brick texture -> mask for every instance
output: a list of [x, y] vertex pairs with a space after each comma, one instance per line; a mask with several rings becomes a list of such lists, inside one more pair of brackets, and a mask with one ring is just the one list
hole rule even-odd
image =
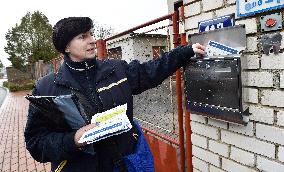
[[211, 152], [201, 148], [194, 146], [192, 148], [192, 154], [200, 159], [209, 163], [215, 166], [220, 167], [220, 165], [219, 156]]
[[25, 148], [24, 135], [23, 133], [26, 121], [27, 113], [28, 101], [22, 96], [27, 95], [28, 92], [17, 92], [15, 93], [9, 93], [6, 99], [0, 109], [0, 131], [1, 135], [0, 144], [0, 170], [10, 172], [26, 171], [27, 172], [35, 171], [44, 172], [50, 172], [50, 163], [44, 163], [44, 164], [36, 162]]
[[230, 158], [242, 164], [253, 167], [255, 163], [255, 158], [254, 154], [238, 148], [232, 146], [231, 149], [231, 153]]
[[209, 140], [209, 150], [210, 150], [215, 153], [221, 155], [225, 157], [228, 157], [229, 155], [229, 146], [226, 144], [214, 141], [215, 140]]
[[198, 28], [198, 22], [201, 21], [211, 19], [213, 18], [213, 13], [211, 12], [207, 13], [203, 13], [199, 15], [189, 18], [185, 20], [185, 29], [191, 29]]
[[258, 55], [245, 55], [241, 57], [241, 63], [242, 69], [259, 69], [260, 65], [259, 64], [259, 59]]
[[269, 72], [243, 72], [242, 77], [243, 85], [248, 86], [265, 87], [273, 87], [273, 74]]
[[277, 172], [283, 171], [284, 167], [284, 165], [279, 163], [265, 158], [260, 156], [257, 156], [257, 168], [262, 171]]
[[233, 161], [228, 159], [222, 158], [222, 168], [227, 171], [234, 172], [256, 172], [256, 170], [254, 170], [251, 168], [244, 166]]
[[204, 125], [199, 123], [193, 122], [191, 122], [192, 132], [195, 133], [211, 138], [217, 140], [219, 137], [219, 133], [217, 128], [212, 127]]
[[277, 112], [277, 125], [282, 126], [284, 126], [284, 111], [281, 111]]
[[275, 158], [275, 146], [272, 144], [259, 140], [255, 138], [249, 137], [234, 133], [226, 131], [221, 131], [221, 140], [226, 143], [229, 144], [230, 144], [243, 149], [249, 151], [262, 155], [273, 158]]
[[252, 18], [248, 19], [240, 20], [236, 21], [236, 25], [244, 24], [246, 29], [246, 34], [256, 33], [257, 31], [257, 27], [256, 20], [255, 18]]
[[196, 134], [193, 133], [191, 136], [191, 140], [192, 144], [206, 149], [207, 147], [207, 138], [202, 136], [200, 136]]
[[203, 172], [209, 172], [209, 167], [208, 163], [195, 157], [196, 156], [193, 156], [192, 161], [193, 167]]
[[[270, 11], [257, 15], [247, 16], [249, 17], [236, 18], [236, 25], [244, 24], [246, 33], [246, 48], [241, 59], [242, 75], [242, 94], [243, 92], [242, 102], [245, 107], [249, 107], [249, 121], [246, 126], [238, 125], [212, 119], [208, 119], [202, 116], [192, 115], [191, 122], [193, 150], [195, 158], [195, 162], [194, 171], [200, 171], [221, 172], [225, 171], [236, 172], [240, 172], [269, 171], [274, 172], [283, 171], [284, 167], [284, 69], [284, 43], [283, 38], [281, 44], [281, 52], [277, 55], [270, 53], [268, 56], [263, 53], [261, 45], [261, 37], [265, 34], [272, 34], [275, 32], [280, 32], [284, 39], [284, 29], [267, 33], [260, 32], [258, 27], [260, 16], [273, 13], [275, 11]], [[220, 16], [235, 13], [237, 9], [236, 0], [185, 0], [184, 2], [192, 2], [191, 6], [197, 9], [194, 11], [186, 11], [186, 18], [185, 30], [188, 30], [187, 34], [197, 33], [198, 22]]]
[[277, 127], [270, 126], [261, 124], [256, 124], [256, 137], [257, 137], [261, 139], [276, 143], [283, 145], [284, 145], [284, 129]]
[[262, 55], [261, 60], [261, 68], [264, 69], [284, 69], [284, 53], [280, 53], [276, 55], [273, 53], [268, 54], [270, 55]]
[[184, 14], [186, 17], [191, 16], [198, 14], [202, 13], [201, 12], [201, 2], [198, 2], [194, 3], [184, 7], [184, 13], [186, 14]]
[[245, 102], [254, 103], [258, 103], [258, 89], [248, 88], [243, 88], [243, 101]]
[[264, 90], [262, 91], [261, 104], [270, 106], [283, 107], [284, 107], [284, 91], [272, 90]]
[[202, 0], [203, 10], [203, 11], [207, 11], [222, 7], [224, 5], [223, 1], [217, 0]]
[[[274, 120], [274, 110], [271, 108], [264, 107], [260, 106], [250, 105], [249, 107], [249, 111], [251, 114], [250, 119], [252, 120], [261, 122], [269, 124], [273, 124]], [[284, 126], [284, 123], [283, 124]]]

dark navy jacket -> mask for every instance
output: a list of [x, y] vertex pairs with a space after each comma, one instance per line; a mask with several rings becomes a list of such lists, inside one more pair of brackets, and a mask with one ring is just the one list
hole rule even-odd
[[[101, 61], [97, 60], [95, 68], [96, 72], [94, 82], [95, 87], [100, 100], [102, 110], [107, 110], [119, 105], [127, 103], [127, 115], [132, 124], [133, 122], [133, 95], [139, 94], [148, 89], [158, 86], [164, 79], [173, 74], [176, 70], [184, 65], [194, 54], [193, 49], [189, 46], [184, 47], [178, 47], [169, 52], [164, 54], [158, 59], [149, 61], [141, 64], [137, 61], [133, 61], [128, 64], [124, 61], [120, 60], [109, 60]], [[76, 171], [93, 172], [98, 171], [109, 172], [113, 171], [112, 157], [113, 153], [112, 150], [108, 150], [108, 139], [100, 141], [94, 145], [95, 150], [95, 154], [90, 154], [78, 149], [75, 145], [74, 140], [75, 131], [70, 128], [63, 118], [53, 121], [47, 118], [30, 105], [29, 110], [28, 118], [25, 130], [25, 135], [26, 147], [34, 159], [40, 162], [52, 162], [52, 171]], [[34, 95], [40, 95], [45, 96], [69, 94], [73, 92], [80, 92], [79, 81], [74, 80], [66, 64], [64, 63], [57, 74], [50, 74], [39, 80], [33, 92]], [[113, 137], [119, 149], [123, 156], [131, 154], [135, 148], [136, 144], [133, 134], [134, 130], [130, 131]]]

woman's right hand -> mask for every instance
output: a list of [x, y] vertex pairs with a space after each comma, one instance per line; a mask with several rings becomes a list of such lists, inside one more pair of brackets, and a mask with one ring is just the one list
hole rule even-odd
[[205, 49], [206, 47], [198, 43], [196, 43], [192, 45], [193, 50], [194, 52], [197, 56], [201, 56], [205, 55]]
[[79, 147], [85, 146], [87, 144], [86, 142], [82, 143], [80, 143], [78, 142], [84, 133], [89, 130], [96, 127], [96, 124], [91, 124], [87, 125], [77, 130], [76, 134], [75, 132], [74, 141], [76, 146]]

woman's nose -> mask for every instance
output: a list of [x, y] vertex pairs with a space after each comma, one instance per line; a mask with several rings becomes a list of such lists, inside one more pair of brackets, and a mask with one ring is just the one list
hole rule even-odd
[[95, 44], [95, 40], [93, 36], [90, 36], [89, 39], [89, 43], [91, 44]]

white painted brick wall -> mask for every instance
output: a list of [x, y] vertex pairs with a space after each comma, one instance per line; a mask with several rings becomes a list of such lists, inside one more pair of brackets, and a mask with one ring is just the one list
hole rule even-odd
[[225, 172], [225, 171], [212, 165], [209, 166], [209, 171], [212, 172]]
[[185, 28], [186, 30], [198, 28], [198, 22], [201, 21], [211, 19], [213, 18], [213, 12], [208, 12], [210, 13], [203, 13], [199, 15], [195, 16], [185, 19]]
[[216, 10], [215, 12], [217, 17], [218, 17], [231, 14], [235, 12], [236, 10], [236, 5], [233, 5], [225, 8], [219, 9], [221, 10]]
[[260, 124], [256, 124], [256, 137], [261, 139], [269, 141], [283, 145], [284, 145], [284, 129], [282, 129], [278, 127], [271, 126]]
[[261, 68], [264, 69], [284, 69], [284, 53], [280, 53], [277, 55], [273, 54], [275, 53], [270, 53], [268, 56], [264, 54], [263, 56], [262, 54], [261, 61]]
[[201, 171], [202, 172], [209, 172], [209, 164], [204, 161], [203, 161], [199, 159], [194, 156], [193, 155], [192, 160], [193, 167]]
[[224, 4], [223, 0], [202, 0], [203, 10], [204, 12], [207, 11], [222, 7]]
[[[191, 127], [193, 133], [191, 137], [193, 146], [193, 159], [194, 171], [198, 172], [202, 171], [209, 172], [221, 172], [228, 171], [232, 172], [261, 171], [283, 171], [284, 156], [284, 129], [276, 126], [284, 127], [284, 110], [277, 112], [277, 119], [274, 124], [274, 110], [271, 106], [284, 107], [284, 90], [270, 90], [266, 88], [274, 88], [273, 74], [271, 70], [284, 70], [284, 52], [278, 55], [270, 54], [269, 56], [263, 55], [258, 55], [258, 45], [259, 41], [257, 37], [257, 21], [254, 15], [252, 17], [237, 19], [236, 25], [242, 24], [246, 24], [246, 33], [248, 34], [246, 52], [251, 54], [242, 57], [242, 69], [254, 70], [242, 72], [242, 81], [244, 86], [251, 86], [254, 88], [243, 88], [243, 101], [249, 104], [250, 116], [251, 121], [246, 127], [230, 124], [212, 119], [208, 119], [199, 115], [191, 114]], [[231, 14], [236, 12], [236, 0], [183, 0], [184, 4], [189, 3], [194, 3], [185, 7], [185, 16], [190, 18], [186, 18], [185, 28], [188, 34], [197, 33], [198, 22], [220, 16]], [[284, 88], [284, 71], [280, 71], [280, 88]], [[230, 158], [222, 158], [222, 162], [220, 165], [220, 155]], [[284, 48], [284, 42], [282, 39], [281, 48]], [[255, 71], [261, 68], [266, 71]], [[276, 145], [283, 145], [279, 147], [277, 152]], [[284, 39], [284, 31], [281, 32]], [[219, 139], [221, 134], [221, 141]], [[271, 160], [277, 158], [277, 160]]]
[[195, 133], [211, 138], [217, 140], [219, 138], [219, 134], [218, 129], [217, 129], [213, 127], [208, 126], [195, 122], [191, 122], [191, 128], [193, 133]]
[[190, 113], [190, 117], [191, 121], [195, 121], [200, 123], [204, 123], [205, 125], [206, 121], [206, 118], [200, 115], [197, 115], [193, 113]]
[[184, 7], [184, 13], [185, 17], [192, 16], [198, 14], [202, 13], [201, 12], [201, 2], [198, 2], [194, 3]]
[[281, 111], [277, 112], [277, 125], [282, 126], [284, 126], [284, 111]]
[[205, 161], [218, 167], [220, 167], [220, 165], [219, 156], [213, 153], [198, 147], [194, 146], [192, 148], [192, 154], [200, 159]]
[[258, 103], [258, 89], [250, 88], [243, 88], [243, 101], [245, 102], [254, 103]]
[[275, 158], [275, 146], [272, 144], [262, 141], [258, 140], [258, 139], [230, 132], [223, 130], [221, 132], [221, 140], [226, 143], [229, 144], [231, 144], [237, 147], [262, 155], [273, 158]]
[[222, 158], [222, 169], [223, 169], [230, 172], [257, 172], [251, 168], [244, 166], [233, 161], [228, 159]]
[[[259, 106], [250, 105], [249, 108], [249, 112], [251, 113], [250, 118], [251, 120], [265, 123], [269, 124], [273, 124], [274, 120], [274, 110], [271, 108], [270, 108]], [[284, 121], [284, 118], [283, 119]], [[284, 123], [283, 124], [284, 126]]]
[[227, 124], [229, 123], [222, 121], [221, 121], [214, 119], [212, 119], [208, 118], [208, 124], [213, 126], [216, 127], [225, 129], [229, 128], [227, 127], [228, 125]]
[[279, 146], [278, 153], [278, 159], [283, 162], [284, 162], [284, 147], [283, 146]]
[[242, 134], [250, 136], [253, 136], [254, 132], [253, 134], [253, 124], [254, 123], [250, 122], [245, 126], [244, 126], [233, 124], [229, 124], [229, 130], [232, 131]]
[[207, 147], [207, 138], [202, 136], [197, 135], [193, 133], [191, 135], [191, 140], [192, 144], [206, 149]]
[[257, 32], [257, 28], [256, 19], [254, 18], [249, 18], [251, 19], [238, 20], [236, 21], [236, 25], [244, 24], [246, 29], [246, 34], [256, 33]]
[[247, 37], [246, 47], [246, 51], [249, 52], [253, 52], [257, 51], [257, 47], [258, 43], [257, 37]]
[[245, 55], [241, 57], [241, 65], [242, 69], [259, 69], [259, 59], [258, 55]]
[[242, 84], [246, 86], [266, 87], [273, 87], [273, 74], [269, 72], [243, 72], [242, 75]]
[[275, 106], [280, 107], [284, 107], [284, 91], [276, 90], [263, 90], [262, 92], [261, 103], [264, 105]]
[[[281, 72], [280, 75], [280, 88], [284, 88], [284, 72]], [[283, 42], [284, 42], [284, 41], [283, 40]]]
[[229, 146], [226, 144], [217, 142], [213, 140], [209, 140], [209, 150], [210, 150], [215, 153], [216, 153], [225, 157], [228, 157], [229, 155]]
[[284, 168], [284, 165], [274, 161], [272, 161], [260, 156], [257, 156], [257, 168], [262, 171], [269, 172], [282, 172]]
[[231, 149], [231, 151], [230, 158], [242, 164], [253, 167], [255, 163], [255, 158], [254, 154], [243, 150], [232, 146]]

